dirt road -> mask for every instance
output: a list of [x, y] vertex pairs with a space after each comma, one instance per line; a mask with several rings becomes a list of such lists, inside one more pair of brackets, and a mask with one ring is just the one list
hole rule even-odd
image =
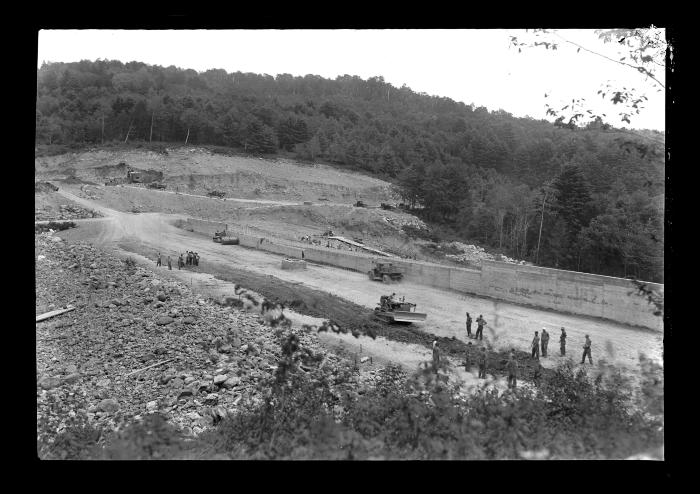
[[[151, 259], [159, 250], [164, 256], [172, 255], [174, 264], [178, 254], [187, 250], [197, 251], [201, 258], [200, 270], [206, 271], [208, 264], [231, 265], [269, 278], [273, 287], [275, 278], [326, 292], [370, 309], [375, 306], [381, 295], [394, 292], [400, 297], [417, 304], [417, 310], [428, 314], [427, 320], [413, 327], [444, 337], [453, 337], [467, 342], [465, 327], [465, 311], [469, 311], [475, 321], [480, 314], [489, 322], [484, 334], [497, 348], [513, 348], [528, 351], [534, 331], [545, 327], [550, 334], [550, 357], [542, 360], [545, 367], [552, 367], [560, 360], [558, 340], [561, 327], [565, 327], [568, 335], [567, 353], [575, 359], [580, 358], [585, 334], [589, 334], [593, 343], [592, 352], [594, 359], [604, 358], [631, 368], [637, 368], [639, 351], [660, 362], [662, 349], [662, 333], [630, 327], [605, 321], [515, 305], [434, 288], [408, 282], [388, 286], [377, 282], [370, 282], [365, 274], [332, 267], [310, 264], [306, 271], [285, 271], [281, 269], [281, 256], [237, 246], [226, 246], [214, 243], [207, 237], [176, 228], [172, 223], [184, 216], [155, 213], [132, 214], [113, 210], [61, 190], [64, 196], [78, 203], [99, 211], [107, 217], [105, 221], [91, 223], [91, 228], [96, 228], [94, 242], [108, 244], [126, 241], [138, 242], [152, 249]], [[605, 346], [610, 346], [614, 353], [608, 356]]]

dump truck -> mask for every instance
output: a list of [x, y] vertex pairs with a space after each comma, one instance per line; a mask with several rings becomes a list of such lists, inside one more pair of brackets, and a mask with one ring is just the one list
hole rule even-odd
[[409, 323], [423, 321], [427, 318], [427, 314], [423, 313], [419, 313], [415, 311], [416, 304], [404, 301], [405, 297], [402, 297], [401, 301], [394, 300], [393, 295], [382, 295], [378, 305], [374, 310], [374, 314], [376, 318], [386, 322], [392, 323], [396, 322]]
[[374, 261], [372, 270], [368, 271], [369, 279], [373, 281], [381, 281], [385, 283], [388, 283], [392, 281], [401, 281], [403, 277], [403, 273], [392, 263], [382, 262], [378, 262]]

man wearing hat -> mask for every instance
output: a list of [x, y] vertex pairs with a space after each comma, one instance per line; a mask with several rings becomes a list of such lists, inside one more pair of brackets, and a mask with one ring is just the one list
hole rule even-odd
[[485, 379], [486, 377], [487, 358], [487, 354], [486, 347], [482, 345], [481, 353], [479, 361], [479, 372], [478, 377], [481, 378]]
[[566, 346], [566, 337], [567, 337], [564, 326], [561, 328], [560, 343], [560, 348], [561, 356], [565, 356]]
[[472, 318], [468, 312], [466, 312], [466, 326], [467, 334], [468, 338], [471, 338], [471, 334]]
[[532, 351], [532, 355], [531, 358], [537, 358], [539, 361], [540, 339], [537, 331], [535, 331], [535, 334], [531, 344]]
[[478, 339], [483, 340], [483, 328], [486, 323], [486, 322], [482, 315], [481, 314], [477, 320], [477, 330], [475, 335], [475, 339]]
[[515, 359], [514, 350], [511, 350], [508, 360], [506, 364], [506, 369], [508, 373], [508, 388], [516, 389], [517, 384], [517, 371], [518, 369], [517, 362]]
[[471, 366], [471, 358], [473, 346], [471, 341], [467, 343], [467, 344], [465, 352], [465, 371], [470, 372]]
[[543, 357], [547, 357], [547, 350], [549, 338], [549, 334], [546, 332], [546, 328], [542, 327], [541, 343], [542, 355]]
[[437, 340], [434, 340], [433, 343], [432, 347], [433, 352], [432, 357], [433, 365], [433, 369], [436, 374], [438, 373], [438, 369], [440, 361], [440, 357], [439, 350], [437, 346]]
[[591, 365], [593, 364], [592, 360], [591, 351], [591, 341], [588, 334], [586, 334], [585, 337], [584, 352], [583, 352], [581, 364], [584, 364], [586, 355], [588, 355], [589, 361]]

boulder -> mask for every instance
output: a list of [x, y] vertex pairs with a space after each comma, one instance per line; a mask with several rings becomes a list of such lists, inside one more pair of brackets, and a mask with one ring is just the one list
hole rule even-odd
[[218, 394], [216, 393], [212, 393], [207, 395], [204, 399], [204, 403], [211, 406], [215, 406], [218, 404], [219, 398]]
[[74, 383], [80, 380], [81, 375], [78, 373], [73, 373], [64, 377], [63, 380], [66, 383]]
[[235, 376], [228, 378], [227, 380], [222, 383], [222, 386], [227, 389], [231, 389], [240, 384], [240, 378], [239, 378]]
[[98, 409], [105, 412], [110, 413], [114, 413], [119, 409], [119, 405], [116, 399], [103, 399], [98, 405]]
[[183, 323], [188, 324], [194, 324], [196, 323], [196, 319], [195, 318], [191, 316], [188, 316], [183, 319]]
[[160, 326], [164, 326], [170, 324], [174, 322], [174, 319], [168, 316], [161, 316], [156, 319], [156, 324]]
[[229, 379], [227, 375], [225, 374], [219, 374], [214, 377], [214, 381], [213, 381], [215, 385], [221, 385], [227, 381]]
[[50, 377], [46, 376], [41, 379], [38, 384], [40, 385], [42, 389], [52, 389], [61, 385], [62, 382], [60, 378], [54, 377]]

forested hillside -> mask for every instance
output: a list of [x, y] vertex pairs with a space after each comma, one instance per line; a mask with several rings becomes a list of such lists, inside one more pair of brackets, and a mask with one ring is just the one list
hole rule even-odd
[[663, 282], [664, 135], [658, 132], [617, 130], [598, 122], [583, 129], [526, 118], [516, 118], [503, 111], [489, 112], [484, 108], [414, 92], [407, 87], [395, 88], [379, 77], [366, 80], [348, 75], [331, 80], [316, 76], [267, 75], [211, 70], [205, 72], [114, 61], [43, 64], [37, 75], [36, 139], [39, 144], [96, 144], [112, 142], [156, 141], [233, 147], [250, 154], [284, 153], [306, 160], [318, 160], [363, 170], [393, 181], [403, 202], [421, 208], [420, 214], [439, 231], [500, 250], [505, 254], [542, 265], [616, 276], [632, 276], [651, 281]]

